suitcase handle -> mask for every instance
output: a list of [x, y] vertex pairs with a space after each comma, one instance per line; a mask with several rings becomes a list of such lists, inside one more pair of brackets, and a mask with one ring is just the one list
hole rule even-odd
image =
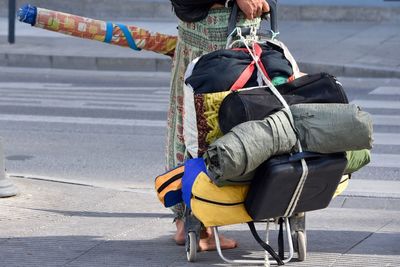
[[302, 159], [318, 158], [322, 156], [324, 154], [314, 152], [310, 152], [306, 151], [304, 152], [296, 153], [289, 157], [288, 161], [290, 162], [294, 162], [299, 161]]
[[[315, 159], [320, 158], [327, 155], [327, 154], [320, 153], [314, 152], [305, 151], [301, 152], [291, 155], [288, 160], [290, 162], [294, 162], [299, 161], [302, 159]], [[346, 153], [342, 152], [338, 152], [336, 153], [330, 153], [330, 155], [333, 155], [342, 156]]]

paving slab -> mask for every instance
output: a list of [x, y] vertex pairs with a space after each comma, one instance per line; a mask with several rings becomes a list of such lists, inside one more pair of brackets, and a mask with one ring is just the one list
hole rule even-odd
[[[96, 187], [18, 178], [13, 178], [21, 193], [17, 197], [0, 199], [0, 207], [2, 211], [0, 218], [0, 262], [6, 266], [177, 266], [219, 266], [224, 265], [216, 252], [201, 252], [196, 263], [187, 263], [184, 248], [175, 245], [171, 238], [174, 230], [170, 211], [162, 207], [152, 190], [123, 191]], [[379, 210], [363, 209], [328, 208], [326, 209], [307, 213], [308, 259], [304, 262], [292, 262], [287, 266], [400, 266], [400, 260], [400, 212]], [[244, 255], [251, 258], [264, 256], [246, 226], [240, 224], [220, 228], [223, 233], [238, 240], [240, 248], [226, 252], [226, 257], [235, 258]], [[278, 232], [274, 229], [271, 233], [271, 242], [275, 243]], [[262, 225], [257, 226], [262, 235]]]

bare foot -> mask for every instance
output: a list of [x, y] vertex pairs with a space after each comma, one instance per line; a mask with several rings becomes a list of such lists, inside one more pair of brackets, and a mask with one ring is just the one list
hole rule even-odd
[[175, 234], [174, 239], [177, 245], [185, 245], [185, 229], [183, 220], [177, 219], [175, 222], [177, 230]]
[[[216, 244], [214, 234], [211, 228], [207, 228], [206, 231], [202, 232], [201, 234], [201, 238], [199, 244], [200, 251], [205, 251], [216, 250]], [[238, 245], [236, 241], [232, 239], [227, 238], [220, 234], [219, 235], [220, 245], [222, 250], [236, 248]]]

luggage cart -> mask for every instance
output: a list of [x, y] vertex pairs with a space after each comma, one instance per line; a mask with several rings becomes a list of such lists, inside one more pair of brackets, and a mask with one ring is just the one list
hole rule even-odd
[[[257, 241], [266, 251], [265, 258], [257, 260], [230, 259], [223, 255], [219, 240], [219, 232], [216, 226], [212, 227], [216, 244], [217, 251], [221, 259], [230, 264], [262, 264], [269, 267], [270, 263], [281, 265], [290, 261], [294, 257], [295, 251], [297, 254], [297, 261], [305, 261], [307, 252], [307, 242], [305, 226], [305, 212], [293, 214], [291, 217], [282, 217], [259, 222], [258, 223], [266, 223], [266, 241], [264, 242], [255, 232], [254, 224], [250, 223], [249, 225], [252, 232]], [[195, 262], [198, 256], [200, 235], [202, 227], [201, 222], [194, 216], [189, 208], [186, 208], [185, 215], [185, 248], [188, 262]], [[288, 255], [284, 259], [283, 242], [283, 235], [278, 242], [280, 248], [279, 257], [276, 253], [268, 244], [269, 232], [269, 224], [277, 221], [281, 222], [281, 227], [285, 229], [287, 243], [289, 248]], [[227, 47], [234, 43], [233, 39], [235, 34], [244, 36], [254, 34], [254, 29], [244, 29], [236, 28], [232, 21], [236, 21], [237, 11], [236, 4], [233, 9], [228, 29], [229, 34], [227, 42]], [[270, 11], [269, 15], [271, 30], [266, 34], [258, 36], [274, 39], [279, 35], [277, 27], [277, 0], [267, 0], [270, 6]], [[271, 254], [272, 259], [269, 258]]]
[[[274, 219], [261, 222], [266, 224], [266, 241], [258, 240], [256, 239], [264, 249], [268, 249], [263, 259], [252, 260], [238, 259], [230, 259], [225, 256], [222, 251], [219, 240], [219, 232], [218, 227], [212, 227], [216, 244], [217, 251], [221, 259], [227, 263], [232, 264], [262, 264], [268, 267], [270, 263], [281, 265], [283, 263], [287, 263], [293, 259], [295, 252], [297, 253], [297, 261], [305, 261], [307, 254], [307, 244], [305, 224], [305, 213], [298, 213], [290, 217]], [[201, 226], [200, 222], [191, 212], [188, 208], [185, 213], [185, 231], [186, 237], [185, 248], [188, 262], [195, 262], [198, 255]], [[275, 220], [282, 220], [285, 228], [285, 231], [289, 249], [287, 257], [281, 260], [277, 259], [276, 253], [272, 251], [272, 255], [275, 254], [270, 260], [271, 248], [266, 248], [265, 245], [269, 243], [269, 224], [277, 221]], [[284, 254], [281, 250], [279, 254]], [[283, 258], [283, 255], [278, 256]]]

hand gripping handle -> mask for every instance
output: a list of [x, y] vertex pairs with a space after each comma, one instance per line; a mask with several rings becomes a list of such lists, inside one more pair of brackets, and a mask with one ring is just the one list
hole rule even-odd
[[[268, 13], [263, 14], [262, 18], [267, 18], [265, 17], [269, 14], [270, 16], [270, 23], [271, 29], [274, 33], [278, 33], [277, 19], [277, 0], [266, 0], [268, 3], [270, 7], [270, 12]], [[236, 1], [234, 1], [232, 9], [229, 20], [228, 29], [228, 37], [235, 30], [236, 26], [236, 22], [238, 11], [239, 9], [237, 4]]]

